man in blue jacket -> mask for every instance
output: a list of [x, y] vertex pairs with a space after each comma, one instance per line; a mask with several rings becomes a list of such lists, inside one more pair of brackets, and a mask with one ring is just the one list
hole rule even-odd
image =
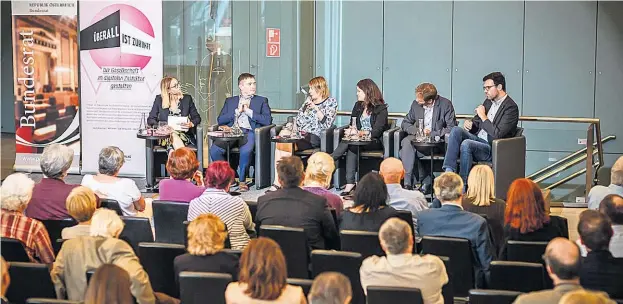
[[227, 98], [219, 115], [217, 120], [222, 129], [227, 130], [236, 123], [243, 133], [243, 138], [236, 142], [216, 142], [210, 148], [210, 157], [212, 161], [226, 160], [226, 151], [228, 143], [232, 147], [237, 145], [240, 150], [240, 158], [238, 175], [239, 177], [239, 191], [243, 192], [248, 191], [248, 187], [246, 183], [246, 175], [253, 152], [255, 144], [255, 136], [254, 129], [261, 127], [266, 126], [272, 123], [271, 110], [266, 97], [255, 95], [256, 91], [256, 81], [254, 75], [247, 73], [242, 73], [238, 78], [238, 82], [240, 91], [240, 95]]

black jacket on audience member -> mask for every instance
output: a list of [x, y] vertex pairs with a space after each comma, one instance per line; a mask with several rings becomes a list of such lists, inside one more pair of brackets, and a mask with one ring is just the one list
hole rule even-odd
[[550, 216], [550, 220], [549, 223], [545, 223], [543, 227], [535, 231], [524, 234], [522, 234], [516, 229], [512, 229], [508, 226], [504, 226], [504, 232], [505, 238], [499, 258], [505, 261], [506, 257], [506, 249], [505, 245], [507, 240], [538, 242], [548, 242], [557, 237], [569, 238], [568, 228], [564, 219], [557, 216]]
[[179, 288], [179, 273], [183, 271], [204, 272], [211, 272], [231, 274], [234, 281], [237, 281], [238, 273], [239, 260], [237, 256], [226, 253], [226, 252], [221, 251], [212, 255], [200, 256], [187, 253], [176, 257], [174, 260], [174, 264], [175, 280]]
[[580, 282], [582, 286], [587, 289], [602, 291], [608, 293], [611, 298], [619, 299], [623, 298], [623, 259], [613, 257], [610, 251], [606, 250], [601, 250], [597, 251], [590, 251], [585, 258], [582, 259], [582, 264], [580, 272]]
[[398, 213], [392, 206], [386, 206], [374, 212], [366, 212], [358, 213], [352, 212], [348, 209], [344, 210], [341, 215], [339, 227], [341, 232], [341, 230], [354, 230], [376, 232], [380, 231], [380, 226], [388, 219], [392, 217], [398, 217]]
[[304, 190], [298, 187], [293, 188], [285, 188], [260, 196], [257, 201], [257, 211], [255, 221], [259, 232], [260, 225], [278, 225], [299, 228], [303, 228], [307, 236], [307, 240], [311, 249], [339, 249], [339, 238], [334, 221], [325, 198]]

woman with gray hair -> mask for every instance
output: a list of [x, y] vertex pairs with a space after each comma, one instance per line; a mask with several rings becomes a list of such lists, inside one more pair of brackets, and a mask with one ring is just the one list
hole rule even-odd
[[104, 148], [100, 151], [98, 163], [100, 172], [96, 175], [85, 175], [82, 180], [81, 184], [91, 189], [101, 198], [108, 198], [118, 201], [124, 216], [137, 216], [138, 212], [145, 211], [145, 200], [140, 191], [133, 180], [126, 178], [120, 178], [117, 176], [124, 163], [125, 157], [124, 153], [117, 147], [113, 146], [109, 146]]
[[26, 216], [42, 220], [59, 220], [71, 217], [66, 208], [65, 203], [69, 194], [77, 185], [66, 184], [64, 180], [72, 163], [74, 156], [74, 151], [70, 148], [64, 145], [58, 144], [51, 144], [45, 148], [40, 159], [40, 166], [44, 176], [39, 183], [35, 185], [32, 191], [32, 198], [30, 203], [25, 211]]
[[164, 294], [154, 293], [148, 276], [130, 245], [124, 241], [117, 239], [124, 227], [124, 222], [114, 211], [100, 207], [93, 215], [90, 228], [90, 236], [71, 239], [64, 242], [50, 273], [58, 298], [81, 302], [85, 300], [85, 295], [87, 288], [87, 284], [85, 275], [87, 271], [94, 270], [105, 264], [113, 264], [122, 268], [129, 274], [131, 283], [130, 290], [138, 303], [180, 303]]
[[15, 173], [8, 176], [2, 184], [0, 200], [2, 209], [1, 216], [1, 232], [0, 237], [19, 240], [23, 245], [31, 261], [49, 264], [54, 261], [54, 255], [48, 233], [44, 225], [38, 220], [26, 216], [22, 213], [30, 201], [34, 184], [34, 181], [22, 173]]

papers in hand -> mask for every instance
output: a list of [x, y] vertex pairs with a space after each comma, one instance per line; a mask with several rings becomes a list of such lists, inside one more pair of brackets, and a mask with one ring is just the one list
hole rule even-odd
[[169, 116], [168, 119], [168, 125], [176, 131], [188, 131], [188, 127], [183, 127], [182, 124], [186, 123], [190, 122], [189, 121], [188, 117], [174, 116]]

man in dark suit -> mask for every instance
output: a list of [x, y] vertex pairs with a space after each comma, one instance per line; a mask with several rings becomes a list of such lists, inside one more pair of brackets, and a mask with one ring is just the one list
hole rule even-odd
[[484, 284], [484, 276], [488, 271], [490, 263], [493, 258], [493, 250], [489, 235], [489, 231], [486, 220], [482, 217], [474, 213], [464, 211], [462, 206], [463, 188], [463, 181], [456, 173], [446, 172], [435, 179], [434, 184], [434, 190], [437, 197], [441, 201], [442, 207], [433, 209], [423, 210], [417, 213], [417, 227], [418, 235], [422, 236], [436, 236], [460, 238], [466, 239], [470, 241], [475, 259], [474, 265], [476, 272], [478, 285]]
[[244, 192], [248, 191], [248, 187], [246, 183], [246, 175], [253, 152], [255, 144], [255, 135], [254, 130], [260, 127], [270, 125], [272, 122], [271, 110], [266, 97], [255, 95], [256, 91], [256, 81], [254, 75], [247, 73], [243, 73], [238, 78], [240, 95], [227, 98], [217, 119], [218, 123], [224, 131], [228, 131], [232, 126], [237, 125], [242, 131], [244, 135], [242, 139], [237, 142], [217, 142], [210, 147], [210, 156], [213, 161], [226, 160], [226, 154], [227, 145], [233, 146], [238, 145], [240, 149], [240, 158], [238, 175], [239, 177], [239, 191]]
[[300, 158], [296, 156], [282, 158], [277, 165], [277, 172], [282, 188], [259, 197], [256, 216], [256, 222], [259, 226], [264, 225], [279, 225], [291, 227], [304, 228], [310, 249], [338, 249], [339, 243], [337, 229], [325, 198], [304, 190], [300, 188], [304, 178], [304, 171], [303, 164]]
[[507, 95], [505, 79], [501, 72], [493, 72], [483, 77], [483, 87], [486, 97], [484, 103], [476, 108], [476, 114], [473, 120], [466, 120], [463, 127], [454, 127], [451, 131], [447, 143], [447, 148], [443, 168], [447, 172], [457, 172], [457, 160], [460, 155], [460, 175], [466, 183], [473, 161], [491, 162], [492, 158], [492, 141], [496, 139], [513, 137], [516, 133], [519, 116], [519, 110], [517, 104]]
[[442, 139], [456, 125], [455, 112], [451, 101], [439, 95], [435, 86], [431, 83], [422, 83], [416, 87], [415, 94], [417, 98], [413, 101], [409, 112], [401, 124], [401, 129], [408, 134], [401, 143], [400, 157], [403, 163], [405, 171], [404, 186], [407, 190], [412, 190], [413, 183], [412, 178], [413, 174], [414, 164], [417, 164], [418, 172], [417, 180], [422, 184], [420, 190], [426, 195], [432, 191], [429, 165], [420, 161], [421, 157], [430, 153], [430, 150], [422, 151], [418, 151], [413, 147], [412, 142], [419, 128], [418, 121], [421, 120], [423, 124], [422, 128], [425, 135], [434, 138], [438, 137]]
[[586, 247], [588, 252], [586, 257], [582, 261], [582, 265], [580, 271], [580, 283], [584, 288], [589, 289], [603, 291], [609, 294], [611, 298], [623, 298], [623, 259], [618, 258], [614, 258], [609, 250], [609, 245], [613, 232], [609, 218], [605, 215], [595, 210], [586, 210], [580, 214], [578, 229], [581, 243]]

